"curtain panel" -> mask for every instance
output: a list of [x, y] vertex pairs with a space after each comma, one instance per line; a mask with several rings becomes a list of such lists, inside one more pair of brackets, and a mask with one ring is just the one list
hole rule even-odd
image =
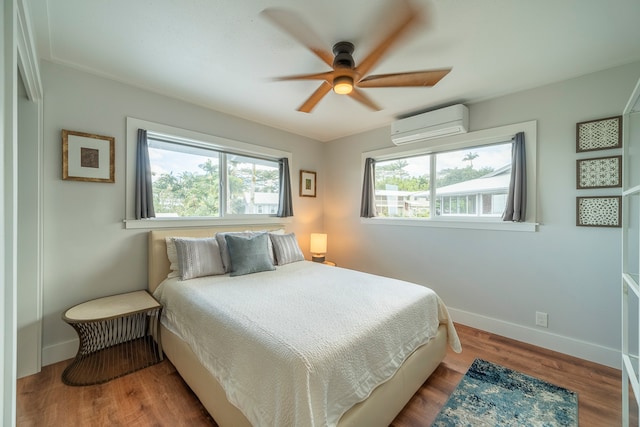
[[288, 217], [293, 216], [293, 212], [291, 188], [291, 184], [288, 160], [286, 157], [279, 160], [279, 176], [280, 180], [279, 197], [279, 202], [277, 216], [280, 217]]
[[365, 161], [364, 175], [362, 193], [360, 217], [369, 218], [374, 217], [377, 215], [375, 203], [375, 160], [371, 158], [367, 158]]
[[503, 221], [524, 222], [526, 214], [526, 200], [527, 196], [526, 191], [526, 168], [525, 145], [525, 139], [524, 132], [519, 132], [514, 136], [514, 140], [512, 148], [512, 164], [511, 177], [507, 199], [506, 207], [502, 217]]
[[136, 172], [135, 191], [135, 218], [140, 219], [155, 218], [155, 213], [153, 199], [152, 180], [147, 137], [147, 131], [143, 129], [138, 129], [137, 142]]

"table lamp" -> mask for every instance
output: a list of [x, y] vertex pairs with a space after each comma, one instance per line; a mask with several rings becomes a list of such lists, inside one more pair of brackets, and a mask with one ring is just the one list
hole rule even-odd
[[325, 261], [325, 256], [327, 248], [327, 234], [316, 233], [312, 233], [310, 240], [310, 251], [312, 254], [312, 261], [321, 263]]

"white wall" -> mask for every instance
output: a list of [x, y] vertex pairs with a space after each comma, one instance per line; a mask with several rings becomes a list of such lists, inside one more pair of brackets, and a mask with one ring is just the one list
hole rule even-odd
[[[327, 256], [342, 266], [426, 284], [437, 291], [451, 309], [457, 321], [612, 366], [620, 366], [620, 300], [621, 236], [620, 229], [576, 227], [575, 196], [620, 194], [620, 190], [576, 190], [575, 165], [578, 156], [575, 150], [575, 129], [578, 122], [621, 114], [640, 74], [640, 62], [629, 65], [470, 105], [470, 126], [472, 131], [532, 120], [538, 120], [538, 211], [539, 231], [535, 233], [481, 230], [447, 229], [362, 224], [359, 217], [362, 172], [361, 157], [363, 152], [391, 146], [388, 127], [330, 142], [327, 148], [327, 161], [333, 169], [326, 185], [324, 220], [330, 243]], [[535, 327], [535, 310], [549, 314], [549, 329]], [[608, 150], [579, 157], [596, 157], [612, 153]]]
[[41, 316], [39, 239], [40, 227], [40, 204], [39, 141], [39, 104], [29, 100], [22, 78], [18, 77], [18, 163], [32, 167], [18, 167], [18, 201], [17, 284], [17, 352], [20, 356], [17, 361], [17, 377], [19, 378], [39, 372], [41, 359]]
[[[77, 348], [76, 332], [61, 320], [61, 314], [69, 307], [85, 300], [145, 288], [147, 281], [147, 230], [125, 230], [122, 222], [125, 212], [125, 132], [127, 116], [292, 152], [291, 174], [295, 217], [286, 229], [295, 232], [308, 257], [308, 239], [311, 232], [322, 230], [322, 200], [324, 192], [324, 151], [321, 143], [116, 82], [45, 61], [42, 67], [45, 104], [44, 119], [44, 178], [43, 365], [48, 364], [74, 356]], [[61, 180], [61, 129], [111, 136], [116, 138], [116, 184], [68, 181]], [[318, 171], [318, 198], [302, 198], [298, 195], [299, 169]]]

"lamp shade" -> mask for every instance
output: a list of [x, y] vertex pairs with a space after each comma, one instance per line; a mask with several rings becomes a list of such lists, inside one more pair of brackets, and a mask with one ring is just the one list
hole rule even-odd
[[327, 250], [327, 234], [316, 233], [312, 233], [310, 239], [310, 252], [313, 254], [325, 254]]

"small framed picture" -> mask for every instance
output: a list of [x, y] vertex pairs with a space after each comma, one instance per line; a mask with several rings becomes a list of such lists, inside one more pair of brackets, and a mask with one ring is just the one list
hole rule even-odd
[[581, 152], [619, 148], [622, 147], [622, 116], [616, 116], [607, 118], [588, 121], [577, 123], [576, 128], [576, 152]]
[[606, 227], [621, 227], [622, 213], [621, 208], [622, 200], [621, 196], [592, 196], [588, 197], [576, 197], [576, 226]]
[[577, 189], [606, 188], [622, 187], [622, 155], [585, 159], [578, 159], [576, 165], [576, 171]]
[[111, 137], [66, 130], [62, 130], [62, 176], [63, 180], [70, 180], [96, 182], [115, 183], [115, 138]]
[[300, 173], [300, 197], [316, 197], [316, 172], [301, 170]]

